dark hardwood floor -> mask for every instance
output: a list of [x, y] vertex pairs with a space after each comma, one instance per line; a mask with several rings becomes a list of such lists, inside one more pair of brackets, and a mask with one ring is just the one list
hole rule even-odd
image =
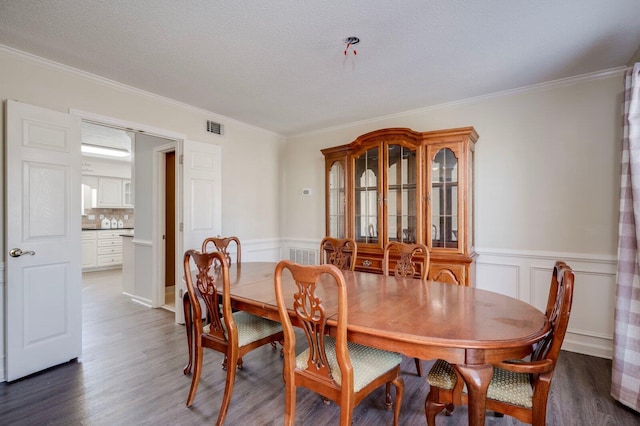
[[[0, 383], [0, 425], [207, 425], [215, 422], [220, 405], [225, 375], [220, 366], [222, 355], [206, 350], [203, 374], [193, 406], [188, 409], [185, 404], [191, 378], [182, 374], [187, 357], [184, 327], [173, 322], [173, 313], [160, 309], [149, 309], [134, 303], [120, 293], [120, 277], [117, 272], [97, 272], [84, 275], [83, 296], [83, 355], [80, 359], [12, 383]], [[640, 425], [640, 415], [616, 402], [609, 396], [611, 361], [563, 351], [553, 380], [547, 419], [548, 425]], [[283, 423], [284, 397], [279, 353], [265, 346], [245, 356], [245, 368], [238, 373], [226, 425], [279, 425]], [[401, 415], [401, 425], [425, 425], [424, 402], [428, 387], [424, 378], [416, 377], [413, 359], [406, 359], [403, 365], [406, 390]], [[318, 396], [304, 389], [298, 389], [297, 425], [337, 425], [340, 409], [334, 404], [326, 406]], [[392, 412], [383, 410], [383, 388], [362, 402], [354, 412], [354, 425], [392, 424]], [[450, 417], [438, 415], [437, 425], [466, 425], [467, 409], [459, 406]], [[509, 417], [497, 418], [488, 413], [487, 425], [516, 425], [520, 423]], [[424, 361], [426, 372], [432, 363]]]

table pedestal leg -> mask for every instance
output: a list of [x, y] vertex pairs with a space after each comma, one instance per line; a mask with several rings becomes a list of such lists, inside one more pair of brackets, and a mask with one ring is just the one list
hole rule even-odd
[[481, 426], [485, 425], [486, 395], [487, 389], [493, 375], [493, 369], [492, 365], [462, 365], [458, 364], [456, 367], [464, 379], [467, 386], [468, 394], [469, 425], [474, 426]]

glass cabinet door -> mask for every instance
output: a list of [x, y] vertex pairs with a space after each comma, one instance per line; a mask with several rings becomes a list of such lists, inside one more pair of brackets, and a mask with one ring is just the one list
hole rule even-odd
[[328, 181], [328, 201], [329, 222], [328, 226], [329, 230], [328, 236], [335, 238], [345, 238], [345, 171], [342, 162], [335, 161], [330, 167]]
[[387, 192], [386, 196], [387, 218], [387, 230], [388, 240], [409, 243], [416, 243], [416, 217], [417, 207], [416, 188], [417, 172], [416, 151], [401, 145], [389, 144], [387, 148]]
[[380, 214], [379, 209], [379, 201], [381, 200], [379, 176], [379, 162], [380, 160], [379, 149], [377, 146], [366, 151], [355, 159], [354, 170], [354, 206], [355, 214], [354, 229], [355, 239], [357, 243], [367, 243], [374, 244], [378, 243], [379, 221]]
[[458, 160], [454, 152], [449, 148], [443, 148], [438, 151], [433, 158], [431, 165], [431, 192], [430, 196], [431, 216], [431, 231], [432, 247], [445, 248], [458, 248]]

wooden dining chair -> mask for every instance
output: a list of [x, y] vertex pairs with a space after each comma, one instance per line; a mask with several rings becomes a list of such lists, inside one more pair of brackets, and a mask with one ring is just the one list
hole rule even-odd
[[241, 263], [241, 244], [239, 238], [235, 236], [228, 237], [209, 237], [205, 239], [202, 244], [202, 248], [201, 252], [205, 254], [208, 250], [208, 246], [212, 244], [217, 251], [222, 252], [227, 260], [229, 267], [231, 264], [231, 255], [228, 250], [231, 243], [235, 243], [236, 247], [236, 263], [239, 264]]
[[[415, 277], [418, 272], [421, 279], [426, 281], [430, 266], [430, 254], [426, 245], [419, 243], [405, 243], [392, 241], [387, 243], [384, 250], [383, 267], [383, 274], [388, 275], [392, 274], [397, 277]], [[414, 358], [416, 367], [417, 375], [422, 377], [423, 373], [421, 360], [418, 358]], [[393, 254], [398, 256], [394, 269], [390, 272], [390, 258]]]
[[[197, 302], [191, 303], [195, 348], [194, 371], [186, 405], [191, 406], [195, 396], [202, 370], [203, 348], [209, 348], [224, 354], [223, 367], [226, 371], [226, 381], [221, 407], [216, 424], [223, 425], [231, 399], [237, 368], [242, 368], [242, 357], [247, 353], [263, 345], [284, 340], [282, 328], [279, 323], [243, 312], [232, 312], [230, 293], [230, 286], [227, 260], [222, 252], [201, 253], [195, 250], [188, 250], [184, 256], [184, 274], [190, 299]], [[204, 300], [208, 313], [210, 323], [204, 327], [198, 296]], [[220, 271], [216, 275], [219, 282], [215, 282], [213, 273], [214, 263], [219, 264]], [[219, 306], [219, 295], [222, 300], [221, 313]], [[192, 260], [196, 269], [192, 272]]]
[[[386, 408], [391, 409], [390, 383], [395, 386], [394, 426], [398, 423], [405, 383], [400, 375], [401, 356], [395, 353], [368, 347], [347, 341], [347, 289], [342, 272], [335, 265], [316, 265], [304, 266], [285, 260], [277, 264], [274, 281], [277, 304], [284, 332], [284, 375], [286, 397], [285, 402], [285, 425], [293, 425], [295, 420], [296, 398], [296, 388], [301, 385], [340, 405], [340, 426], [351, 425], [353, 410], [363, 398], [382, 385], [386, 384]], [[294, 316], [296, 322], [304, 331], [308, 347], [296, 356], [296, 336], [290, 315]], [[285, 270], [289, 271], [296, 286], [294, 294], [285, 294], [283, 274]], [[337, 292], [337, 306], [324, 306], [320, 294], [325, 294], [329, 301], [335, 300], [329, 292]], [[328, 336], [327, 318], [337, 320], [335, 338]]]
[[342, 270], [349, 270], [354, 271], [357, 257], [357, 244], [354, 239], [348, 238], [338, 238], [326, 237], [321, 241], [320, 248], [320, 264], [331, 264], [336, 266]]
[[[419, 243], [404, 243], [395, 241], [387, 242], [384, 250], [383, 271], [385, 275], [393, 274], [397, 277], [415, 277], [418, 273], [421, 280], [426, 280], [428, 275], [430, 264], [430, 254], [426, 245]], [[399, 256], [392, 272], [389, 268], [391, 256]]]
[[[487, 391], [486, 408], [500, 414], [505, 414], [514, 417], [522, 422], [538, 426], [544, 426], [546, 421], [546, 412], [548, 396], [552, 378], [567, 328], [570, 316], [573, 294], [574, 275], [572, 270], [566, 263], [559, 261], [554, 265], [546, 311], [546, 315], [551, 327], [549, 332], [542, 341], [538, 342], [529, 360], [508, 360], [494, 366], [493, 376]], [[468, 397], [462, 377], [454, 366], [442, 360], [437, 360], [427, 376], [430, 389], [425, 402], [425, 410], [428, 426], [434, 426], [436, 414], [446, 408], [448, 414], [452, 413], [454, 406], [468, 403]]]
[[[211, 245], [217, 251], [221, 252], [225, 256], [228, 266], [231, 266], [231, 256], [228, 250], [231, 243], [236, 243], [236, 260], [237, 264], [241, 264], [241, 246], [239, 238], [235, 236], [231, 236], [229, 237], [211, 237], [205, 238], [202, 244], [201, 252], [206, 254]], [[193, 364], [193, 357], [192, 348], [193, 350], [192, 335], [192, 318], [191, 301], [187, 292], [183, 296], [183, 309], [185, 321], [185, 326], [189, 350], [189, 356], [187, 364], [182, 371], [185, 375], [190, 374]], [[275, 349], [275, 344], [273, 346]]]

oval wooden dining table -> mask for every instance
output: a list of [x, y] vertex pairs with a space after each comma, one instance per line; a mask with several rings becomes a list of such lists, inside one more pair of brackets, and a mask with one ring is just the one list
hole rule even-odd
[[[534, 344], [543, 338], [549, 330], [549, 324], [545, 315], [534, 307], [522, 301], [494, 292], [432, 281], [404, 278], [361, 272], [343, 271], [347, 286], [348, 302], [348, 339], [361, 344], [396, 352], [426, 360], [443, 359], [456, 366], [466, 383], [469, 394], [469, 425], [484, 425], [486, 392], [493, 373], [492, 364], [509, 359], [522, 358], [532, 352]], [[234, 308], [274, 320], [279, 321], [273, 281], [276, 262], [247, 262], [237, 265], [230, 265], [229, 272], [232, 304]], [[325, 288], [325, 283], [319, 282], [318, 293], [327, 312], [337, 311], [337, 295], [334, 284]], [[296, 289], [293, 279], [286, 272], [283, 276], [284, 293], [291, 298]], [[336, 325], [330, 318], [328, 322], [329, 327]]]

